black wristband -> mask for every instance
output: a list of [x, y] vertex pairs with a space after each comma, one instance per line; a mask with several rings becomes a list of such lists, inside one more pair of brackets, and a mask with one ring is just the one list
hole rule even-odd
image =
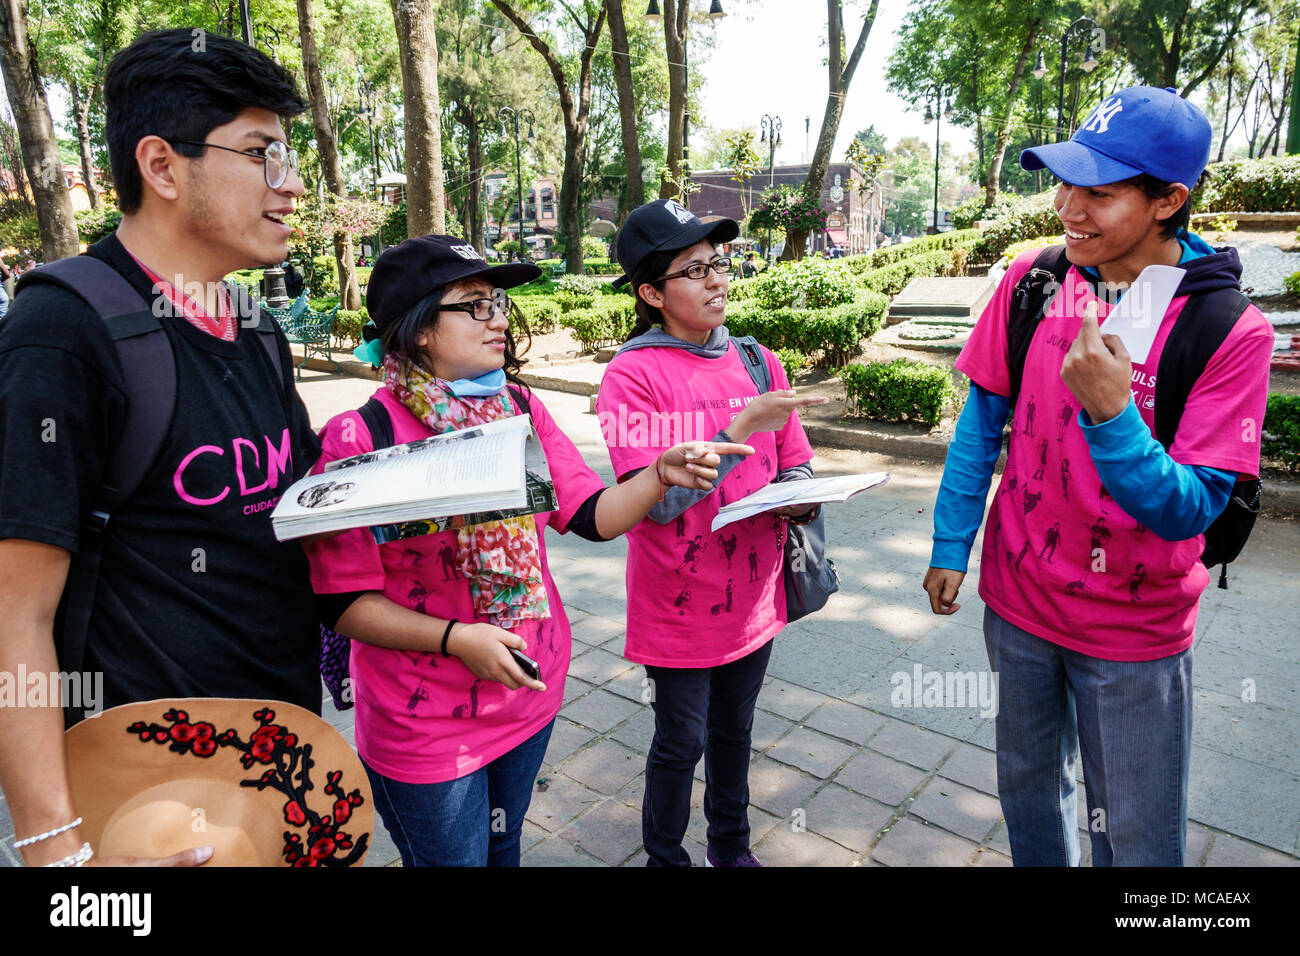
[[451, 657], [447, 650], [447, 644], [452, 628], [459, 622], [455, 619], [451, 619], [448, 623], [443, 636], [441, 644], [441, 653], [443, 657]]

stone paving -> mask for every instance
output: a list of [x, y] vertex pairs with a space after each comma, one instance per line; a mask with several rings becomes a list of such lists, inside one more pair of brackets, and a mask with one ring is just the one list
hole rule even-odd
[[[892, 483], [829, 511], [829, 546], [844, 586], [823, 611], [789, 627], [777, 638], [754, 724], [750, 822], [755, 853], [766, 865], [877, 866], [1009, 866], [1009, 843], [996, 792], [993, 721], [974, 708], [893, 707], [891, 676], [914, 669], [973, 672], [987, 670], [977, 593], [978, 540], [958, 615], [941, 619], [932, 615], [919, 585], [928, 562], [933, 504], [940, 468], [855, 452], [822, 450], [814, 464], [820, 474], [890, 470]], [[1263, 518], [1225, 591], [1210, 587], [1203, 598], [1194, 666], [1195, 712], [1188, 863], [1209, 866], [1300, 864], [1300, 660], [1292, 573], [1300, 540], [1295, 523]], [[623, 659], [625, 543], [594, 544], [572, 536], [551, 535], [547, 542], [551, 568], [573, 628], [573, 659], [562, 708], [523, 831], [524, 866], [642, 865], [640, 814], [645, 755], [653, 730], [653, 712], [641, 699], [643, 669]], [[542, 391], [541, 399], [593, 468], [608, 482], [613, 478], [595, 418], [583, 396]], [[375, 383], [307, 371], [300, 387], [318, 427], [333, 413], [362, 404]], [[686, 846], [696, 864], [704, 863], [703, 766], [697, 770]], [[399, 855], [381, 825], [366, 865], [391, 865]], [[8, 813], [0, 800], [0, 862], [15, 863]], [[351, 740], [353, 711], [326, 715]], [[1080, 832], [1084, 861], [1088, 862], [1087, 832]], [[1080, 828], [1087, 823], [1080, 791]]]

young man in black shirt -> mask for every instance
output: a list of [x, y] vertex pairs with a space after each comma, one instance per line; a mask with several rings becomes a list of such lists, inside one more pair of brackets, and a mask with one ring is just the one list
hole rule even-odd
[[[233, 270], [284, 260], [290, 229], [282, 222], [304, 190], [280, 120], [305, 108], [287, 71], [241, 43], [187, 29], [146, 34], [116, 57], [105, 77], [106, 135], [123, 218], [119, 229], [87, 252], [124, 277], [162, 326], [175, 368], [175, 397], [169, 428], [137, 491], [115, 507], [104, 530], [83, 654], [69, 662], [63, 640], [69, 573], [86, 551], [88, 517], [95, 508], [112, 450], [122, 442], [131, 385], [106, 321], [73, 290], [39, 282], [22, 288], [0, 329], [0, 674], [81, 671], [103, 680], [100, 698], [81, 702], [92, 710], [137, 700], [191, 696], [272, 698], [319, 710], [318, 641], [306, 561], [298, 545], [277, 543], [268, 516], [279, 495], [316, 460], [320, 448], [288, 373], [288, 346], [282, 335], [257, 331], [257, 316], [241, 315], [220, 279]], [[81, 842], [69, 793], [62, 738], [65, 700], [0, 707], [0, 777], [19, 839], [57, 832], [22, 848], [25, 863], [74, 865]], [[189, 851], [168, 862], [194, 864], [207, 858], [202, 851]]]

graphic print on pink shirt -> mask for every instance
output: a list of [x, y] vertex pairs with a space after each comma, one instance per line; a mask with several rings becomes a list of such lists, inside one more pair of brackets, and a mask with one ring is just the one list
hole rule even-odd
[[[737, 500], [769, 484], [780, 470], [810, 461], [814, 455], [796, 415], [780, 432], [754, 433], [747, 442], [756, 452], [739, 463], [712, 492], [665, 526], [646, 518], [628, 533], [626, 658], [639, 663], [673, 667], [709, 667], [739, 659], [766, 643], [786, 622], [783, 570], [784, 519], [765, 513], [712, 532], [710, 523], [724, 502]], [[725, 357], [710, 359], [675, 348], [649, 348], [622, 352], [609, 364], [601, 383], [596, 408], [616, 476], [652, 465], [659, 454], [678, 441], [713, 438], [759, 393], [733, 344]], [[763, 351], [775, 390], [789, 388], [784, 370], [767, 349]], [[689, 439], [674, 430], [674, 424], [694, 430]]]
[[[352, 641], [351, 671], [355, 686], [357, 750], [364, 760], [384, 775], [408, 783], [440, 783], [467, 775], [536, 734], [559, 713], [570, 656], [570, 628], [546, 562], [545, 533], [548, 526], [563, 530], [582, 503], [605, 486], [558, 427], [535, 394], [528, 396], [534, 421], [554, 482], [560, 510], [535, 516], [551, 618], [525, 622], [513, 630], [527, 642], [526, 653], [540, 664], [547, 691], [508, 690], [498, 682], [477, 679], [459, 659], [435, 653], [393, 650]], [[457, 532], [450, 531], [376, 545], [368, 529], [356, 529], [304, 546], [311, 563], [312, 586], [319, 594], [376, 590], [397, 604], [437, 618], [476, 621], [468, 581], [457, 574]], [[323, 452], [318, 471], [326, 462], [371, 450], [371, 437], [359, 415], [349, 411], [329, 420], [322, 433]], [[375, 394], [389, 411], [397, 444], [428, 436], [429, 430], [397, 401], [386, 387]]]
[[[1192, 643], [1198, 600], [1210, 576], [1200, 562], [1204, 538], [1165, 542], [1123, 511], [1101, 483], [1078, 421], [1080, 405], [1059, 377], [1063, 359], [1080, 328], [1085, 303], [1096, 300], [1100, 322], [1110, 310], [1073, 267], [1032, 340], [1013, 417], [1014, 427], [1000, 489], [989, 511], [980, 566], [979, 595], [996, 613], [1024, 630], [1081, 653], [1116, 661], [1152, 660], [1181, 652]], [[1239, 423], [1263, 420], [1259, 375], [1268, 376], [1268, 363], [1259, 354], [1272, 348], [1272, 333], [1263, 317], [1251, 306], [1213, 357], [1190, 395], [1170, 453], [1175, 461], [1254, 476], [1260, 462], [1257, 429], [1247, 439]], [[1007, 320], [1012, 287], [1032, 264], [1037, 251], [1030, 251], [1012, 263], [955, 365], [988, 391], [1008, 395]], [[1177, 296], [1164, 315], [1146, 364], [1133, 366], [1132, 394], [1142, 419], [1153, 430], [1156, 376], [1161, 352], [1177, 322], [1188, 296]]]

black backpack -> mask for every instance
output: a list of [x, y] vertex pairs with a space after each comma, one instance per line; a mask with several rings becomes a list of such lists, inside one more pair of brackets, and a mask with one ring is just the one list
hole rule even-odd
[[[1179, 319], [1180, 328], [1196, 330], [1198, 334], [1172, 336], [1167, 340], [1158, 365], [1154, 412], [1155, 438], [1169, 451], [1191, 390], [1213, 356], [1251, 302], [1237, 289], [1226, 288], [1190, 296]], [[1008, 360], [1013, 408], [1020, 389], [1027, 355], [1034, 334], [1054, 296], [1063, 284], [1070, 265], [1064, 245], [1048, 247], [1037, 255], [1031, 268], [1014, 286], [1008, 323]], [[1204, 532], [1205, 545], [1201, 560], [1208, 568], [1222, 564], [1218, 587], [1227, 589], [1227, 565], [1239, 556], [1251, 533], [1261, 507], [1262, 483], [1259, 477], [1237, 480], [1225, 509]]]
[[[104, 544], [104, 533], [114, 512], [135, 494], [158, 458], [171, 427], [177, 395], [177, 377], [172, 347], [160, 320], [139, 292], [107, 262], [85, 254], [59, 260], [21, 275], [16, 291], [36, 285], [53, 285], [74, 293], [103, 319], [114, 342], [123, 375], [127, 399], [124, 424], [114, 440], [92, 507], [84, 522], [79, 548], [72, 556], [55, 627], [59, 666], [66, 671], [79, 671], [83, 668], [86, 638]], [[282, 387], [289, 377], [282, 363], [278, 341], [281, 334], [269, 314], [259, 310], [242, 286], [229, 286], [237, 316], [259, 316], [256, 331]]]

